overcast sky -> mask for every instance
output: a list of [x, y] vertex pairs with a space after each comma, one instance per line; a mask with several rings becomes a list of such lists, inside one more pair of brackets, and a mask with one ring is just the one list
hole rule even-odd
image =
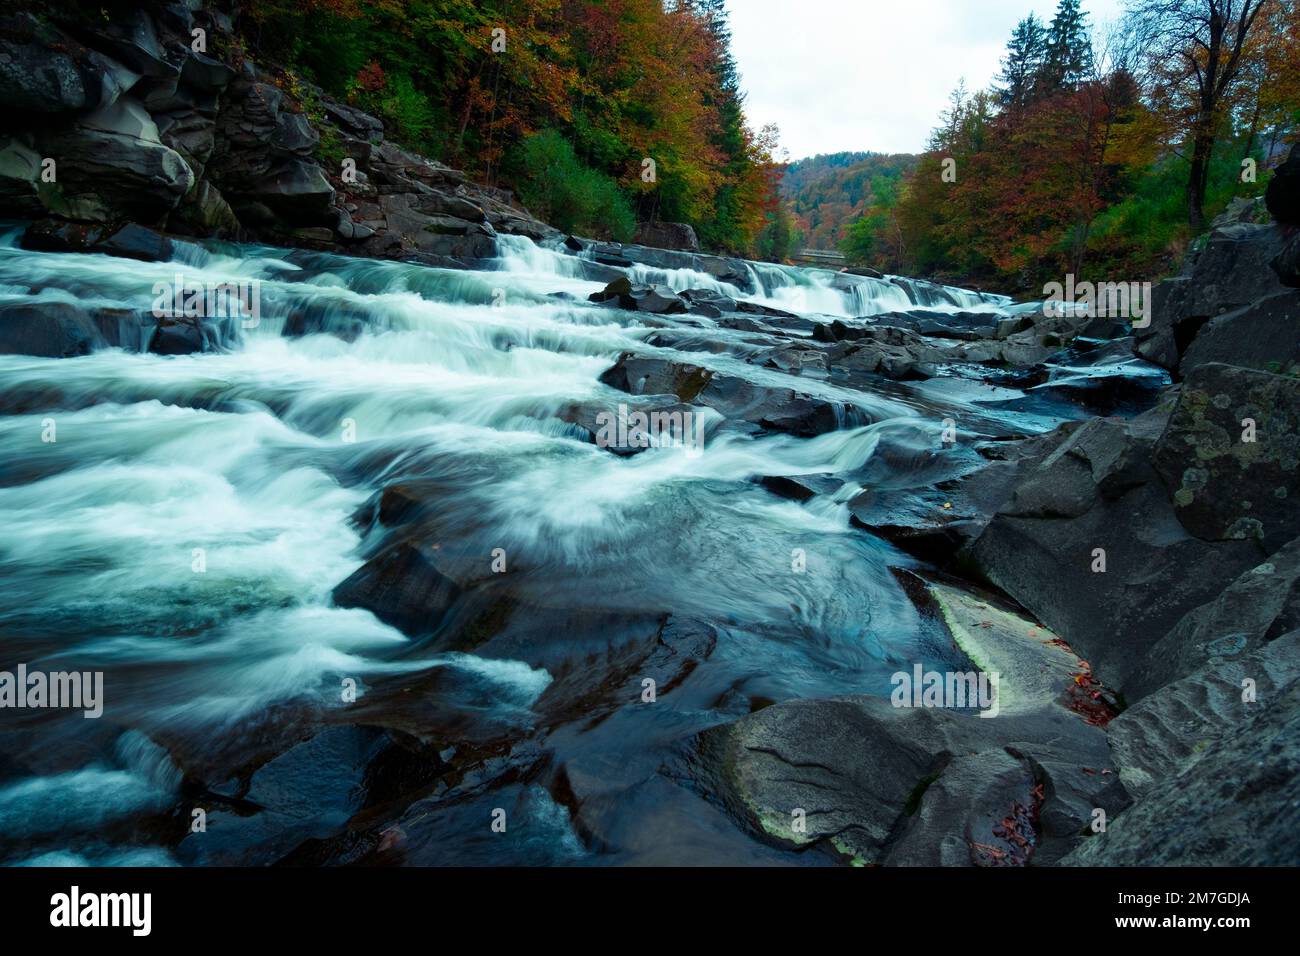
[[[988, 86], [999, 71], [999, 62], [1015, 23], [1032, 11], [1047, 23], [1056, 7], [1056, 0], [729, 0], [734, 54], [741, 70], [749, 120], [754, 127], [777, 122], [790, 159], [838, 151], [921, 152], [953, 88], [963, 76], [970, 91]], [[1123, 0], [1083, 0], [1092, 26], [1118, 18]]]

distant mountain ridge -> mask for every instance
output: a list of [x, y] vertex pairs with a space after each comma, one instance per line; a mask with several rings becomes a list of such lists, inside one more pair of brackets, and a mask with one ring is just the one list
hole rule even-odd
[[838, 248], [849, 225], [882, 200], [880, 193], [885, 182], [895, 184], [915, 167], [919, 157], [913, 154], [891, 154], [846, 151], [829, 154], [821, 154], [789, 163], [783, 175], [780, 192], [790, 208], [804, 247], [829, 250]]

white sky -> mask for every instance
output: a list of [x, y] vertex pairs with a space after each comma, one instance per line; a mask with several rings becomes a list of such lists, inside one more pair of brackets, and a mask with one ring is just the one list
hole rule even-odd
[[[952, 90], [963, 76], [970, 91], [988, 86], [1000, 70], [999, 62], [1015, 24], [1031, 11], [1048, 23], [1056, 7], [1056, 0], [729, 0], [734, 55], [740, 68], [748, 119], [755, 128], [775, 121], [791, 160], [836, 151], [921, 152]], [[1124, 0], [1084, 0], [1082, 5], [1092, 27], [1119, 18]]]

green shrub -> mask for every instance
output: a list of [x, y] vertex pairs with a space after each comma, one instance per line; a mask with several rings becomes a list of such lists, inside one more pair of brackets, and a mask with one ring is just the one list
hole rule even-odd
[[546, 130], [526, 137], [517, 151], [513, 166], [520, 196], [534, 214], [562, 230], [621, 241], [630, 241], [635, 230], [635, 217], [627, 198], [613, 179], [582, 164], [570, 143], [558, 131]]

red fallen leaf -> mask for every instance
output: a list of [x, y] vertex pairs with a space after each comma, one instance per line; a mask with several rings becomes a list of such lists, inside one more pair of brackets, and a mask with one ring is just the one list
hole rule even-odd
[[1096, 771], [1091, 768], [1083, 767], [1082, 771], [1090, 775], [1096, 775]]

